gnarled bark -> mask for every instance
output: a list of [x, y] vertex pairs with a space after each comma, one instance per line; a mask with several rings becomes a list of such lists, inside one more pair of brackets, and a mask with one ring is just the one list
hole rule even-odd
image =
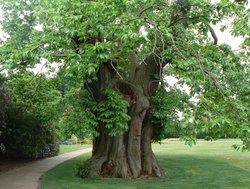
[[[131, 78], [123, 81], [116, 81], [115, 87], [128, 101], [130, 105], [128, 109], [128, 113], [131, 118], [130, 122], [128, 124], [128, 131], [119, 136], [109, 136], [106, 131], [104, 123], [99, 123], [99, 128], [100, 136], [95, 139], [93, 143], [93, 153], [91, 158], [87, 161], [88, 177], [126, 177], [135, 178], [148, 176], [153, 177], [158, 177], [162, 175], [157, 161], [151, 147], [151, 139], [153, 131], [153, 127], [150, 125], [150, 121], [147, 118], [147, 112], [150, 107], [150, 97], [156, 92], [159, 82], [160, 81], [154, 78], [155, 74], [159, 75], [161, 67], [160, 60], [154, 56], [150, 56], [144, 63], [136, 66], [131, 73]], [[106, 81], [110, 81], [114, 79], [113, 70], [109, 69], [105, 64], [99, 69], [99, 77], [98, 84], [100, 91], [104, 89]]]

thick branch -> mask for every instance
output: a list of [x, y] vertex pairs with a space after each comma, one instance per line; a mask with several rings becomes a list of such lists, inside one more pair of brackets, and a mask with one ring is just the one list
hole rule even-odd
[[218, 38], [213, 28], [208, 24], [207, 26], [209, 27], [209, 30], [214, 40], [214, 45], [217, 45], [218, 41]]
[[138, 15], [140, 16], [138, 17], [141, 17], [143, 13], [152, 8], [153, 8], [154, 4], [151, 5], [145, 8], [141, 11], [140, 12]]

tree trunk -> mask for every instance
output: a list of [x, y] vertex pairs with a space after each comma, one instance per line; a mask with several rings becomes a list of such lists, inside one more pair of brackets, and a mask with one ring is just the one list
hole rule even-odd
[[[162, 175], [157, 161], [151, 147], [151, 140], [154, 127], [151, 126], [150, 121], [147, 117], [147, 112], [150, 107], [150, 97], [155, 94], [158, 87], [159, 81], [155, 79], [155, 75], [160, 73], [161, 65], [158, 59], [154, 56], [150, 56], [145, 62], [139, 65], [135, 66], [135, 69], [131, 69], [131, 79], [116, 81], [115, 87], [128, 101], [130, 105], [128, 109], [128, 113], [131, 118], [130, 122], [128, 124], [128, 131], [122, 135], [118, 136], [110, 136], [107, 134], [104, 123], [100, 122], [99, 125], [99, 130], [100, 136], [93, 141], [93, 153], [91, 158], [87, 161], [86, 166], [88, 173], [88, 177], [119, 177], [124, 178], [128, 177], [132, 178], [145, 177], [158, 177]], [[104, 90], [106, 81], [114, 80], [116, 72], [106, 65], [104, 64], [100, 69], [98, 75], [99, 79], [98, 84], [100, 91]]]

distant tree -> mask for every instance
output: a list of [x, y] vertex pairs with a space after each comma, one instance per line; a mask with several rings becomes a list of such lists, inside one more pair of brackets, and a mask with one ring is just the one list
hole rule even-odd
[[36, 117], [44, 123], [42, 124], [50, 125], [57, 120], [58, 112], [60, 112], [61, 94], [57, 87], [57, 83], [55, 80], [46, 78], [47, 77], [43, 74], [36, 75], [29, 71], [24, 71], [8, 76], [8, 80], [6, 82], [5, 87], [11, 95], [12, 102], [13, 106], [21, 112], [26, 112]]
[[[97, 127], [97, 123], [95, 120], [95, 116], [91, 111], [92, 107], [91, 109], [92, 104], [89, 95], [86, 95], [86, 90], [85, 92], [80, 88], [74, 88], [72, 89], [66, 90], [64, 96], [63, 94], [62, 100], [60, 104], [60, 106], [62, 109], [59, 114], [61, 115], [57, 121], [57, 125], [61, 140], [62, 139], [68, 139], [74, 134], [77, 138], [82, 139], [87, 138], [92, 139], [98, 135], [97, 131], [95, 131], [96, 125]], [[88, 100], [90, 100], [90, 105], [86, 104], [89, 103]], [[83, 101], [87, 102], [84, 105]]]
[[[94, 1], [74, 0], [46, 0], [42, 1], [32, 0], [23, 0], [18, 1], [6, 0], [1, 2], [4, 12], [3, 29], [10, 35], [1, 48], [0, 62], [8, 69], [15, 73], [25, 69], [31, 68], [43, 58], [48, 61], [43, 65], [49, 69], [53, 69], [52, 63], [59, 63], [59, 75], [71, 89], [83, 90], [84, 96], [80, 104], [83, 112], [78, 114], [89, 120], [89, 131], [97, 133], [93, 143], [93, 153], [91, 159], [86, 162], [87, 177], [130, 177], [137, 178], [144, 175], [155, 176], [161, 176], [160, 168], [151, 147], [152, 139], [160, 140], [163, 132], [168, 129], [168, 125], [177, 125], [181, 136], [190, 143], [194, 142], [196, 134], [199, 130], [212, 132], [211, 139], [233, 133], [243, 140], [242, 149], [250, 149], [249, 106], [249, 51], [250, 37], [249, 10], [247, 6], [247, 1], [238, 1], [224, 0], [212, 2], [208, 0], [180, 0], [176, 1], [158, 0], [98, 0]], [[234, 51], [226, 44], [218, 45], [218, 38], [213, 29], [213, 25], [222, 23], [221, 30], [230, 29], [233, 36], [242, 36], [244, 40], [239, 51]], [[173, 76], [179, 80], [179, 85], [186, 84], [189, 88], [189, 94], [181, 95], [180, 89], [171, 87], [166, 84], [165, 76]], [[229, 19], [231, 23], [231, 28], [222, 22]], [[182, 113], [181, 120], [177, 116], [178, 112]], [[194, 96], [199, 102], [192, 102]]]

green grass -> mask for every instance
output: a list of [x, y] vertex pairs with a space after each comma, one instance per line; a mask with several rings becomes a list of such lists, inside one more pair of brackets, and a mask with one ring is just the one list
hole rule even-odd
[[59, 154], [62, 154], [74, 151], [79, 150], [90, 147], [92, 145], [86, 144], [74, 144], [70, 145], [60, 145], [59, 152]]
[[[211, 142], [199, 141], [197, 145], [192, 147], [186, 146], [182, 142], [176, 141], [165, 141], [163, 145], [154, 144], [153, 147], [162, 168], [164, 169], [165, 175], [160, 178], [142, 180], [144, 179], [83, 179], [79, 178], [74, 175], [74, 169], [77, 163], [80, 163], [90, 157], [90, 154], [77, 157], [58, 166], [51, 170], [43, 177], [41, 187], [43, 189], [124, 189], [250, 189], [250, 152], [244, 152], [236, 151], [230, 147], [236, 142], [234, 141], [226, 141], [221, 141]], [[237, 144], [240, 141], [236, 141]]]

